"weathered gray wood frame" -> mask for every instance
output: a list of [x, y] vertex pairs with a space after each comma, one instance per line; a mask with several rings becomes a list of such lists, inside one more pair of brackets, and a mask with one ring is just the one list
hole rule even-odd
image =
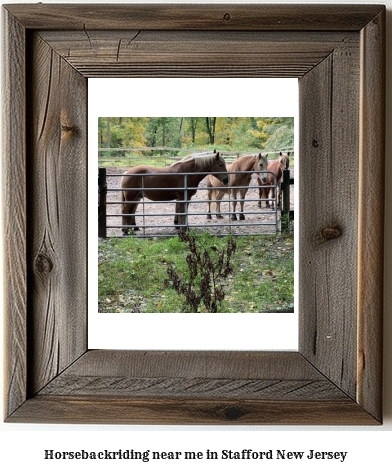
[[[382, 317], [384, 128], [385, 6], [373, 5], [19, 5], [4, 6], [4, 144], [5, 322], [6, 326], [5, 419], [12, 422], [95, 423], [270, 424], [378, 424], [382, 422]], [[160, 352], [87, 350], [87, 144], [87, 78], [96, 76], [195, 77], [299, 77], [300, 90], [300, 239], [299, 352]]]

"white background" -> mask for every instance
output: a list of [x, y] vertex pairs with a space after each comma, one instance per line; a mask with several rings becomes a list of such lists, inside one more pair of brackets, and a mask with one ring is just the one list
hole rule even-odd
[[[119, 426], [0, 424], [0, 466], [16, 472], [27, 471], [52, 474], [54, 470], [59, 473], [85, 473], [93, 469], [97, 473], [106, 473], [110, 468], [118, 473], [143, 472], [198, 473], [202, 470], [215, 471], [257, 473], [279, 468], [288, 469], [293, 473], [309, 473], [352, 472], [390, 472], [390, 450], [392, 439], [392, 291], [392, 203], [392, 170], [390, 158], [392, 154], [392, 127], [391, 116], [392, 108], [391, 55], [392, 0], [384, 0], [388, 8], [387, 41], [387, 99], [386, 202], [385, 212], [386, 220], [385, 239], [386, 243], [385, 268], [384, 381], [384, 425], [380, 427], [292, 427], [288, 426], [220, 427], [165, 426], [161, 427], [143, 426]], [[61, 461], [43, 461], [43, 449], [67, 451], [75, 450], [132, 449], [139, 450], [198, 451], [227, 449], [240, 450], [247, 447], [254, 450], [283, 449], [297, 451], [313, 449], [324, 451], [349, 451], [345, 463], [337, 461], [214, 461], [172, 461], [149, 463], [135, 463], [124, 461]], [[335, 0], [328, 3], [361, 3]], [[378, 1], [366, 0], [366, 3], [382, 3]], [[283, 3], [298, 3], [289, 0]], [[13, 3], [27, 3], [14, 0]], [[274, 3], [268, 0], [264, 3]]]
[[[298, 79], [220, 79], [216, 78], [192, 79], [89, 79], [89, 98], [89, 194], [89, 261], [93, 263], [89, 267], [89, 348], [113, 349], [232, 350], [296, 350], [298, 346], [298, 319], [296, 314], [220, 314], [212, 316], [207, 314], [190, 315], [172, 314], [98, 314], [98, 300], [97, 295], [98, 281], [96, 259], [97, 252], [96, 185], [96, 166], [98, 151], [98, 116], [109, 117], [214, 116], [222, 117], [279, 116], [294, 117], [296, 128], [298, 124]], [[297, 173], [299, 159], [294, 167]], [[298, 218], [295, 222], [297, 230]]]

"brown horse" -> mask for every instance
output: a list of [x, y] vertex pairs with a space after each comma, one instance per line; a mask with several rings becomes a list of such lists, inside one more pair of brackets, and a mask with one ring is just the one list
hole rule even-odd
[[[259, 200], [258, 207], [262, 208], [261, 202], [262, 199], [266, 200], [266, 207], [270, 208], [269, 200], [268, 199], [271, 193], [272, 204], [272, 208], [274, 209], [275, 195], [275, 185], [279, 186], [278, 187], [278, 198], [277, 207], [279, 207], [281, 203], [281, 196], [282, 192], [281, 189], [282, 169], [289, 169], [289, 160], [290, 152], [281, 152], [277, 160], [269, 161], [267, 169], [270, 173], [266, 174], [261, 180], [258, 175], [257, 180], [258, 185], [264, 187], [259, 187]], [[270, 185], [271, 187], [265, 186]]]
[[251, 171], [257, 172], [266, 171], [268, 162], [267, 159], [268, 154], [257, 154], [239, 157], [232, 163], [227, 166], [227, 171], [233, 172], [238, 171], [250, 171], [247, 173], [229, 174], [229, 185], [227, 189], [214, 189], [217, 187], [222, 186], [222, 182], [217, 178], [213, 176], [208, 176], [207, 181], [208, 211], [207, 218], [211, 220], [211, 200], [216, 201], [216, 217], [221, 219], [220, 208], [220, 202], [225, 193], [229, 193], [233, 200], [233, 214], [231, 214], [231, 220], [237, 220], [236, 212], [237, 198], [237, 193], [240, 192], [240, 208], [239, 219], [244, 221], [245, 217], [243, 212], [244, 206], [244, 202], [245, 196], [248, 190], [252, 175]]
[[[207, 154], [193, 154], [167, 167], [161, 168], [143, 165], [137, 166], [128, 170], [121, 179], [122, 207], [122, 226], [131, 226], [134, 231], [139, 230], [135, 221], [135, 215], [140, 199], [145, 197], [153, 201], [177, 200], [175, 210], [174, 225], [186, 226], [186, 218], [185, 214], [189, 203], [183, 200], [190, 200], [195, 193], [200, 182], [208, 173], [217, 173], [223, 183], [227, 184], [228, 178], [225, 161], [218, 153], [214, 152]], [[184, 176], [177, 173], [187, 173], [185, 192]], [[123, 227], [124, 236], [128, 233], [129, 227]]]

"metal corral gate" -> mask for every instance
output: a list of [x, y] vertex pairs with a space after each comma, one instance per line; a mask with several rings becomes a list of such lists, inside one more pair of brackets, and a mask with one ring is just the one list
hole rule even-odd
[[[128, 228], [130, 237], [160, 237], [176, 235], [176, 229], [173, 222], [175, 214], [175, 201], [153, 201], [143, 198], [139, 201], [122, 201], [120, 183], [123, 173], [106, 174], [106, 168], [99, 168], [98, 190], [99, 194], [98, 217], [98, 229], [99, 237], [123, 237], [122, 228]], [[188, 211], [184, 213], [188, 228], [204, 228], [217, 235], [245, 235], [275, 233], [280, 232], [280, 212], [277, 208], [279, 189], [274, 175], [275, 200], [268, 199], [275, 209], [265, 207], [266, 199], [260, 201], [258, 189], [272, 186], [258, 185], [252, 179], [244, 201], [244, 212], [245, 220], [231, 220], [230, 217], [233, 212], [233, 199], [226, 193], [221, 201], [221, 211], [222, 219], [216, 219], [214, 209], [215, 200], [211, 200], [212, 220], [207, 219], [207, 189], [204, 177], [197, 188], [187, 187], [187, 173], [172, 173], [183, 177], [183, 188], [164, 188], [184, 191], [184, 199], [179, 202], [189, 203]], [[123, 226], [121, 220], [122, 216], [121, 207], [124, 202], [128, 203], [139, 202], [136, 215], [136, 226], [141, 230], [137, 233], [133, 231], [134, 225]], [[289, 170], [285, 170], [282, 181], [288, 184], [281, 187], [286, 190], [286, 196], [282, 196], [282, 205], [287, 208], [287, 201], [290, 208], [289, 188], [292, 183]], [[267, 171], [260, 172], [248, 171], [228, 172], [228, 174], [274, 174]], [[197, 193], [188, 201], [187, 197], [188, 191], [197, 189]], [[239, 214], [241, 198], [238, 191], [236, 213]], [[243, 189], [243, 186], [231, 186], [230, 189]], [[119, 181], [117, 187], [110, 185], [115, 180]], [[142, 191], [150, 188], [139, 188], [132, 188]], [[221, 189], [229, 189], [226, 185]], [[106, 212], [109, 206], [111, 212]], [[198, 173], [208, 175], [212, 173]], [[112, 182], [107, 184], [108, 178]], [[258, 207], [260, 202], [262, 208]], [[151, 208], [152, 212], [148, 212]]]

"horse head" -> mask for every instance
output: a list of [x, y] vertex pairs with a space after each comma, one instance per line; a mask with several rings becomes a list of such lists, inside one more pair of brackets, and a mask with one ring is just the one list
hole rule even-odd
[[282, 170], [283, 169], [287, 169], [289, 168], [290, 160], [289, 155], [290, 157], [290, 152], [280, 152], [279, 157], [279, 164]]
[[219, 152], [214, 151], [213, 156], [213, 161], [212, 159], [210, 173], [218, 179], [225, 185], [227, 185], [229, 181], [229, 177], [227, 173], [227, 170], [225, 161]]
[[260, 172], [261, 172], [259, 177], [264, 185], [266, 183], [268, 179], [267, 178], [268, 175], [262, 173], [263, 171], [267, 171], [268, 163], [268, 154], [264, 153], [259, 153], [258, 156], [255, 166], [254, 170]]
[[267, 171], [268, 161], [267, 159], [268, 155], [268, 154], [263, 153], [259, 153], [255, 162], [254, 171], [260, 171], [258, 172]]

